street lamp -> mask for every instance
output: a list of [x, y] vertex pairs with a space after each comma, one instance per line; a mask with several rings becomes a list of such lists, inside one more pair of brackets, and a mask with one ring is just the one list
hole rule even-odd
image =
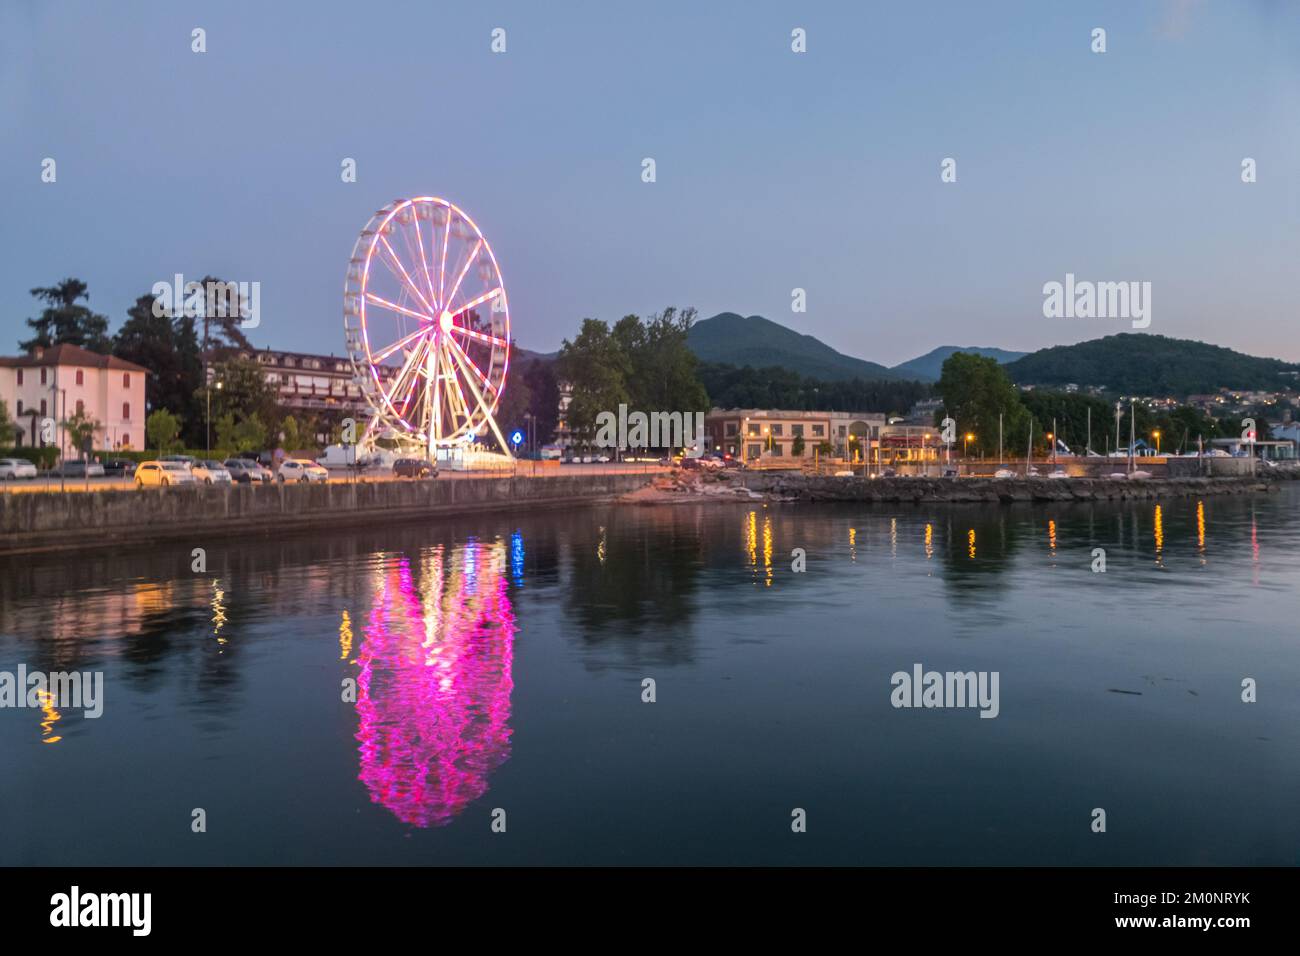
[[1161, 434], [1160, 430], [1157, 429], [1153, 431], [1153, 436], [1156, 442], [1157, 446], [1157, 456], [1161, 455], [1160, 454], [1160, 442]]
[[968, 454], [968, 447], [970, 442], [974, 441], [975, 437], [973, 433], [968, 432], [964, 434], [963, 455], [964, 459]]

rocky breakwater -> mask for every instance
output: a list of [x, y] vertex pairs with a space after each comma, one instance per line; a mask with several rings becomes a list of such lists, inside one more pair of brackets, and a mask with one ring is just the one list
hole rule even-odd
[[1132, 500], [1213, 495], [1261, 493], [1276, 490], [1280, 481], [1297, 478], [1297, 472], [1280, 470], [1268, 476], [1129, 480], [1117, 478], [949, 478], [901, 477], [877, 478], [788, 475], [774, 476], [763, 482], [761, 489], [773, 497], [800, 501], [997, 503]]

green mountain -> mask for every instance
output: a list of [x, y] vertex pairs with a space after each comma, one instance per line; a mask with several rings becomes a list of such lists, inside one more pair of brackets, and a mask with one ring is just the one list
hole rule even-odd
[[984, 357], [992, 357], [1002, 364], [1007, 364], [1025, 356], [1030, 353], [987, 347], [967, 347], [941, 346], [923, 355], [893, 367], [893, 371], [906, 378], [927, 382], [937, 381], [940, 377], [943, 363], [948, 357], [957, 352], [975, 354]]
[[1297, 387], [1300, 365], [1275, 359], [1256, 357], [1201, 342], [1140, 333], [1122, 333], [1069, 346], [1058, 346], [1037, 351], [1006, 365], [1007, 372], [1017, 384], [1054, 385], [1075, 384], [1100, 386], [1126, 394], [1184, 396], [1191, 394], [1216, 392], [1218, 388], [1265, 390]]
[[856, 378], [872, 381], [895, 381], [904, 377], [882, 365], [842, 354], [810, 335], [801, 334], [761, 316], [743, 317], [735, 313], [725, 312], [693, 324], [687, 343], [701, 361], [742, 367], [747, 365], [756, 369], [777, 366], [800, 375], [825, 381], [844, 381]]

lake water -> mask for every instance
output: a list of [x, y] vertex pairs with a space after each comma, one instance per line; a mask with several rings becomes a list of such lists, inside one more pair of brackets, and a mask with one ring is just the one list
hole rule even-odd
[[[1300, 864], [1300, 638], [1300, 487], [1274, 494], [1131, 504], [1015, 506], [612, 506], [467, 518], [262, 540], [217, 539], [131, 551], [98, 541], [81, 553], [0, 561], [0, 671], [102, 671], [103, 716], [46, 706], [0, 709], [0, 864]], [[969, 708], [894, 708], [891, 674], [923, 669], [998, 673], [998, 717]], [[206, 573], [191, 571], [194, 547], [206, 549]], [[1106, 811], [1106, 832], [1093, 833], [1094, 807]], [[791, 831], [795, 808], [806, 812], [806, 833]], [[1245, 679], [1257, 682], [1256, 703], [1242, 702]], [[1093, 572], [1094, 548], [1105, 549], [1106, 573]], [[806, 572], [792, 571], [794, 548], [806, 552]], [[192, 832], [194, 809], [203, 809], [207, 832]], [[654, 679], [654, 703], [643, 702], [645, 678]]]

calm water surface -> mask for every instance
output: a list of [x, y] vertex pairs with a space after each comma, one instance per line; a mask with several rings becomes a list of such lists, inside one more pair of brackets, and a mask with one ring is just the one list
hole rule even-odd
[[[81, 554], [0, 562], [0, 669], [103, 671], [106, 703], [98, 720], [71, 709], [0, 709], [0, 864], [279, 864], [752, 863], [923, 864], [1295, 864], [1300, 862], [1300, 640], [1297, 636], [1300, 488], [1266, 496], [1091, 506], [824, 506], [600, 507], [264, 540], [214, 540], [128, 552], [103, 541]], [[890, 706], [891, 675], [920, 661], [927, 669], [1000, 672], [1000, 716], [981, 720], [975, 710], [903, 710]], [[191, 547], [207, 548], [207, 573], [191, 572]], [[808, 811], [808, 833], [790, 832], [794, 807]], [[1090, 832], [1092, 808], [1107, 810], [1107, 833]], [[1258, 703], [1240, 701], [1245, 677], [1258, 681]], [[207, 811], [207, 833], [191, 833], [192, 809]], [[807, 572], [791, 572], [791, 549], [806, 549]], [[507, 833], [491, 832], [493, 809], [506, 810]], [[1091, 572], [1096, 547], [1106, 549], [1107, 573]], [[656, 680], [656, 703], [641, 702], [645, 677]]]

